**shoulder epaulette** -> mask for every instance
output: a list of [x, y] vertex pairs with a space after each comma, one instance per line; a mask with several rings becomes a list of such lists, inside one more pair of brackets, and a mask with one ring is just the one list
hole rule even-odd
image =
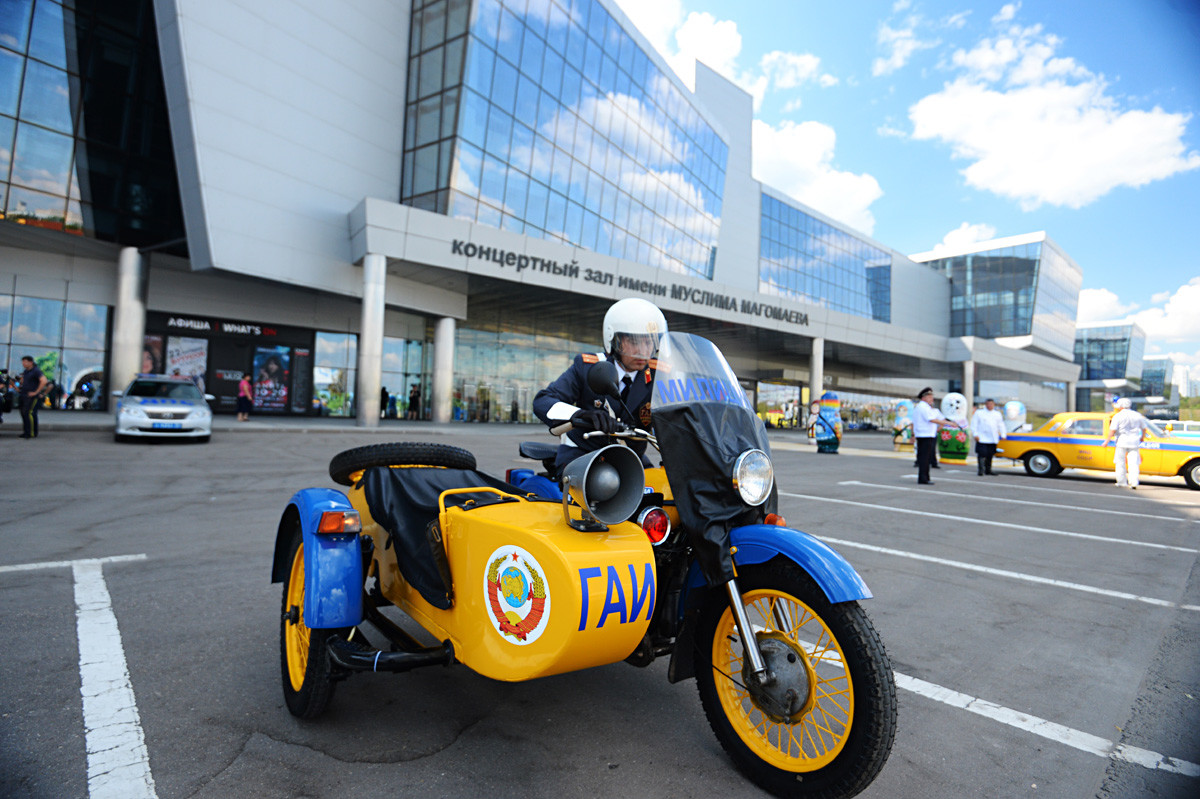
[[582, 358], [583, 362], [590, 364], [597, 363], [599, 359], [598, 355], [591, 353], [583, 353]]

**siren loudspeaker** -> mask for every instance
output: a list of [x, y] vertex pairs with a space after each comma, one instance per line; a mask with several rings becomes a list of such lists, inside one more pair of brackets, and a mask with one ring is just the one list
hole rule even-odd
[[644, 493], [645, 475], [639, 456], [626, 446], [610, 445], [573, 460], [563, 470], [564, 497], [568, 496], [584, 510], [585, 523], [589, 518], [602, 525], [619, 523], [629, 518], [637, 509]]

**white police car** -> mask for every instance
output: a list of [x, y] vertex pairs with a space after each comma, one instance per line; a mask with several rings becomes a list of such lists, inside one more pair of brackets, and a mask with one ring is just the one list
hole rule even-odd
[[123, 392], [113, 392], [117, 398], [114, 439], [119, 442], [135, 438], [180, 438], [206, 442], [211, 437], [212, 413], [207, 403], [215, 398], [202, 392], [187, 378], [140, 374], [136, 377]]

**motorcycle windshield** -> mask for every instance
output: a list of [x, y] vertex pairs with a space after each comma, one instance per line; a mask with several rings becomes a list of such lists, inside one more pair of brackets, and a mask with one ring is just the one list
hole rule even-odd
[[729, 550], [729, 531], [732, 527], [760, 521], [764, 514], [776, 510], [776, 491], [761, 507], [746, 506], [733, 484], [733, 470], [738, 457], [750, 448], [770, 452], [765, 429], [720, 350], [711, 341], [689, 334], [669, 333], [660, 344], [651, 408], [653, 425], [681, 522], [689, 536], [709, 584], [717, 586], [734, 577]]

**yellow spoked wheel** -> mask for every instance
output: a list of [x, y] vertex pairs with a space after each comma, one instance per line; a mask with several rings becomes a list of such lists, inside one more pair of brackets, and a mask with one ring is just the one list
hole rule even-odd
[[286, 615], [283, 628], [286, 664], [292, 691], [300, 691], [303, 687], [308, 661], [310, 638], [310, 631], [304, 623], [303, 615], [304, 599], [304, 562], [303, 543], [296, 549], [285, 591], [284, 607]]
[[311, 629], [305, 624], [303, 613], [305, 588], [304, 550], [301, 533], [297, 528], [293, 534], [290, 551], [290, 568], [283, 589], [280, 642], [283, 691], [290, 713], [302, 718], [314, 718], [322, 712], [331, 698], [335, 685], [327, 652], [327, 639], [334, 634], [345, 634], [343, 630]]
[[723, 614], [712, 641], [712, 658], [716, 688], [721, 703], [736, 733], [758, 757], [778, 768], [796, 772], [810, 772], [828, 765], [842, 750], [850, 734], [854, 715], [853, 683], [839, 644], [823, 620], [801, 601], [777, 589], [762, 589], [745, 593], [743, 599], [751, 623], [762, 639], [782, 643], [771, 660], [785, 662], [793, 658], [798, 672], [790, 690], [798, 692], [797, 711], [784, 717], [758, 701], [746, 687], [742, 644], [730, 609]]
[[698, 621], [696, 675], [701, 699], [713, 731], [740, 769], [763, 788], [784, 797], [850, 797], [866, 787], [886, 762], [895, 735], [896, 699], [891, 665], [877, 635], [858, 603], [830, 604], [821, 590], [803, 570], [789, 561], [780, 561], [740, 570], [738, 581], [749, 620], [774, 683], [757, 686], [745, 660], [743, 643], [725, 596], [713, 591]]

